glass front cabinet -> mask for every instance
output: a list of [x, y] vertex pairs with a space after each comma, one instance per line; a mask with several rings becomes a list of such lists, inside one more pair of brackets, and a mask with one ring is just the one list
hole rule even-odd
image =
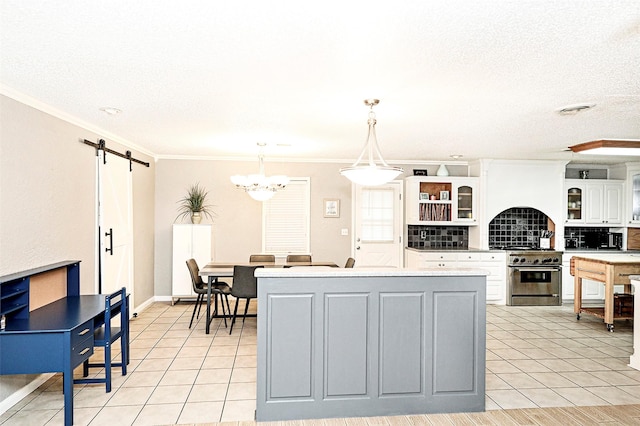
[[565, 181], [565, 204], [566, 210], [565, 223], [572, 224], [615, 226], [622, 225], [623, 197], [624, 185], [623, 181], [617, 180], [592, 180], [584, 179], [578, 180], [570, 179]]
[[477, 178], [469, 177], [435, 177], [411, 176], [406, 179], [406, 206], [405, 211], [407, 224], [456, 225], [477, 225]]
[[566, 205], [566, 215], [565, 219], [567, 223], [584, 223], [584, 202], [585, 185], [573, 182], [565, 185]]
[[631, 188], [631, 210], [629, 220], [630, 223], [635, 225], [640, 226], [640, 170], [638, 171], [634, 171], [632, 172], [629, 180]]

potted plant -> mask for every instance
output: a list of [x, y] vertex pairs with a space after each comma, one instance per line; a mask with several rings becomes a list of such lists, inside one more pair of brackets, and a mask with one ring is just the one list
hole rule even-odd
[[185, 197], [178, 201], [179, 205], [178, 210], [179, 213], [175, 220], [182, 219], [187, 216], [190, 216], [192, 224], [200, 224], [203, 214], [213, 221], [212, 205], [206, 203], [206, 198], [208, 194], [207, 190], [197, 183], [190, 186]]

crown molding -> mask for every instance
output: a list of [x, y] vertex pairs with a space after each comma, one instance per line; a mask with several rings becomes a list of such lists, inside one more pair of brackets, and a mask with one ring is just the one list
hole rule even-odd
[[93, 124], [87, 122], [73, 115], [67, 113], [46, 103], [39, 100], [14, 89], [0, 82], [0, 94], [62, 120], [97, 134], [102, 138], [118, 143], [126, 147], [149, 156], [157, 162], [157, 156], [152, 152], [134, 143], [127, 139], [112, 133]]

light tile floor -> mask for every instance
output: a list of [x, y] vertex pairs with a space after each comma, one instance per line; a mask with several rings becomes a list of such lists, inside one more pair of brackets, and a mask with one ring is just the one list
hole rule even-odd
[[[236, 325], [231, 336], [220, 319], [213, 322], [211, 335], [204, 334], [203, 318], [189, 330], [188, 326], [193, 304], [182, 303], [172, 306], [167, 303], [155, 303], [131, 321], [131, 362], [127, 377], [114, 368], [113, 392], [106, 394], [103, 385], [75, 385], [75, 425], [128, 425], [182, 424], [250, 421], [254, 419], [256, 376], [256, 319], [250, 318]], [[572, 306], [556, 307], [511, 307], [488, 305], [487, 312], [486, 410], [526, 409], [540, 407], [600, 406], [640, 404], [640, 372], [627, 366], [632, 351], [632, 331], [630, 322], [617, 322], [614, 333], [607, 332], [601, 320], [585, 315], [577, 322]], [[1, 425], [63, 425], [62, 378], [56, 375], [0, 417]]]

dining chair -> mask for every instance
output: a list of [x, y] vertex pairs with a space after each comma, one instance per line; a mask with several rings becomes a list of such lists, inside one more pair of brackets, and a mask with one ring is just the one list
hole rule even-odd
[[[121, 367], [122, 375], [126, 375], [127, 371], [126, 367], [129, 356], [128, 352], [129, 320], [127, 301], [126, 288], [123, 288], [111, 294], [105, 296], [105, 302], [104, 323], [99, 325], [94, 331], [94, 346], [104, 347], [104, 362], [100, 363], [92, 363], [85, 359], [83, 365], [83, 378], [79, 379], [74, 379], [74, 383], [105, 383], [107, 393], [111, 392], [112, 367]], [[112, 362], [112, 346], [118, 340], [120, 340], [121, 350], [120, 362]], [[87, 378], [89, 373], [89, 368], [99, 368], [104, 368], [105, 376], [101, 378]], [[112, 327], [112, 320], [118, 316], [120, 317], [120, 327]]]
[[355, 259], [351, 257], [349, 257], [346, 262], [345, 267], [346, 268], [353, 268], [355, 263]]
[[[202, 279], [199, 274], [199, 268], [195, 259], [190, 259], [186, 261], [186, 263], [189, 270], [192, 282], [192, 288], [197, 297], [189, 326], [191, 328], [195, 315], [197, 319], [199, 316], [202, 304], [207, 295], [207, 285]], [[214, 312], [217, 311], [217, 304], [218, 296], [220, 296], [220, 303], [226, 328], [227, 324], [225, 313], [224, 304], [225, 300], [227, 304], [227, 311], [230, 316], [230, 307], [228, 299], [228, 295], [231, 294], [231, 287], [225, 282], [217, 281], [212, 285], [211, 293], [214, 297]], [[197, 310], [197, 317], [196, 314], [196, 308]]]
[[229, 334], [232, 333], [233, 326], [236, 320], [238, 307], [240, 299], [245, 299], [245, 305], [243, 317], [243, 322], [244, 324], [247, 314], [250, 300], [257, 297], [257, 279], [255, 276], [255, 270], [264, 266], [250, 266], [234, 265], [233, 282], [233, 286], [231, 289], [231, 295], [235, 297], [236, 299], [234, 310], [231, 321]]
[[275, 255], [271, 254], [251, 254], [250, 257], [249, 261], [252, 262], [260, 262], [271, 263], [275, 263]]
[[310, 254], [289, 254], [291, 255], [287, 255], [286, 262], [310, 262], [313, 260], [312, 259]]

